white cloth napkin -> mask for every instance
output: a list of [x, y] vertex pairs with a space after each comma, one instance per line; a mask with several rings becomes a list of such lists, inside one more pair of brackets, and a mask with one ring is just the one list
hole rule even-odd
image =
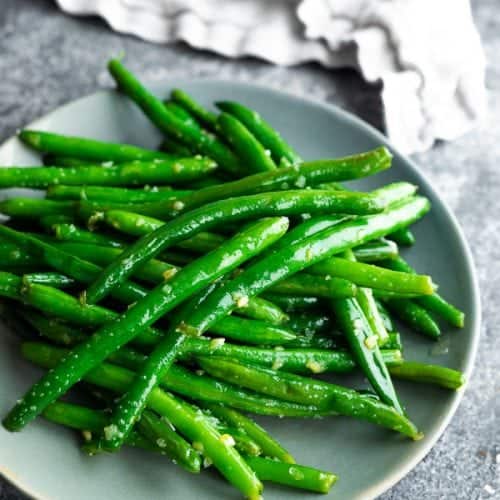
[[149, 41], [163, 43], [181, 39], [194, 47], [211, 50], [228, 57], [251, 55], [279, 65], [291, 65], [307, 61], [317, 61], [328, 67], [354, 67], [370, 82], [381, 81], [386, 131], [395, 146], [407, 153], [426, 150], [438, 139], [451, 140], [470, 130], [483, 116], [486, 106], [486, 95], [484, 83], [485, 61], [479, 37], [473, 22], [468, 0], [57, 0], [62, 9], [72, 14], [95, 14], [101, 16], [117, 31], [134, 34]]

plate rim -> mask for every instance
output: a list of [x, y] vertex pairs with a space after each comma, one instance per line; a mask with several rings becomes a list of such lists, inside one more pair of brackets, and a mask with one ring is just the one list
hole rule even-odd
[[[428, 438], [426, 445], [399, 464], [396, 469], [379, 480], [373, 487], [369, 487], [363, 495], [364, 499], [374, 499], [387, 491], [398, 483], [425, 458], [443, 434], [455, 414], [469, 384], [476, 358], [481, 334], [482, 313], [479, 282], [473, 256], [463, 230], [452, 210], [414, 160], [399, 151], [384, 134], [363, 119], [336, 105], [313, 97], [308, 97], [265, 84], [222, 78], [200, 77], [184, 78], [170, 78], [152, 81], [145, 80], [145, 86], [155, 93], [160, 87], [164, 89], [171, 88], [173, 83], [178, 87], [184, 84], [195, 84], [228, 85], [252, 91], [256, 89], [269, 93], [276, 97], [284, 97], [298, 101], [303, 105], [312, 106], [332, 114], [372, 137], [389, 148], [393, 154], [403, 160], [417, 178], [440, 202], [444, 212], [459, 240], [462, 247], [466, 271], [470, 279], [472, 303], [470, 330], [472, 335], [470, 347], [463, 358], [465, 381], [465, 385], [453, 393], [449, 409], [437, 428]], [[34, 128], [41, 121], [45, 121], [65, 109], [84, 100], [101, 95], [117, 95], [116, 88], [104, 88], [84, 95], [78, 98], [65, 102], [42, 116], [23, 126], [22, 128]], [[21, 480], [16, 479], [16, 474], [3, 467], [0, 470], [0, 475], [26, 495], [34, 499], [47, 500], [43, 495], [35, 492]], [[0, 143], [0, 150], [19, 140], [17, 132]]]

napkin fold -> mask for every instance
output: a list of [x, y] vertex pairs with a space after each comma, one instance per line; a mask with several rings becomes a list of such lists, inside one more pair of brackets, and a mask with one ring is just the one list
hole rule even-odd
[[453, 140], [475, 126], [485, 113], [486, 95], [484, 82], [485, 60], [479, 36], [474, 25], [469, 0], [330, 0], [57, 0], [61, 8], [69, 13], [81, 15], [100, 15], [116, 31], [133, 34], [151, 42], [162, 43], [181, 40], [196, 48], [213, 51], [227, 57], [254, 56], [278, 65], [292, 65], [314, 60], [329, 68], [354, 67], [369, 82], [382, 82], [381, 98], [384, 109], [386, 133], [397, 148], [406, 153], [425, 151], [438, 139]]

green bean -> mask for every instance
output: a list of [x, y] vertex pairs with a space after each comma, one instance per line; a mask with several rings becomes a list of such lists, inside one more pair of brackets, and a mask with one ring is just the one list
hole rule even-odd
[[333, 278], [348, 280], [359, 286], [370, 288], [374, 288], [404, 294], [431, 295], [434, 291], [435, 287], [430, 276], [420, 275], [388, 270], [371, 264], [362, 263], [337, 257], [331, 257], [309, 268], [309, 272], [314, 274], [331, 276]]
[[298, 155], [268, 123], [264, 121], [258, 113], [238, 103], [225, 101], [216, 103], [217, 107], [226, 112], [234, 116], [259, 140], [262, 145], [270, 151], [275, 163], [279, 165], [288, 163], [292, 165], [300, 163], [301, 159]]
[[23, 282], [21, 292], [21, 297], [24, 302], [41, 311], [52, 316], [56, 316], [75, 325], [94, 326], [98, 326], [113, 319], [117, 316], [110, 311], [100, 306], [81, 304], [78, 300], [67, 294], [57, 289], [47, 286]]
[[51, 229], [56, 239], [60, 241], [84, 243], [93, 245], [113, 247], [115, 249], [119, 249], [126, 245], [125, 241], [115, 237], [112, 237], [98, 233], [94, 231], [89, 231], [82, 229], [74, 224], [56, 224], [58, 223], [52, 225]]
[[[274, 368], [297, 373], [314, 373], [328, 371], [341, 372], [352, 371], [354, 364], [350, 355], [345, 352], [328, 351], [316, 349], [292, 349], [280, 350], [257, 348], [227, 344], [221, 344], [221, 340], [197, 339], [188, 338], [185, 342], [179, 355], [183, 359], [188, 359], [198, 355], [208, 355], [214, 351], [219, 355]], [[56, 320], [45, 318], [29, 310], [27, 320], [44, 336], [59, 344], [69, 346], [77, 343], [88, 337], [85, 333], [72, 329]], [[271, 332], [274, 336], [270, 342], [266, 339], [270, 336], [266, 331], [270, 326], [258, 325], [264, 332], [259, 336], [250, 330], [247, 336], [244, 340], [248, 343], [258, 343], [263, 344], [284, 343], [272, 329]], [[252, 324], [257, 322], [227, 317], [222, 319], [209, 330], [218, 334], [227, 330], [227, 322], [232, 327], [246, 328], [245, 321]], [[62, 299], [62, 317], [66, 318], [75, 312], [70, 307], [80, 307], [78, 303], [63, 295]], [[400, 355], [391, 351], [383, 351], [384, 361], [392, 364], [400, 362]], [[279, 328], [279, 336], [286, 334], [289, 338], [285, 341], [290, 342], [290, 337], [295, 338], [292, 332]], [[140, 345], [152, 346], [153, 338]], [[89, 324], [85, 316], [83, 321], [85, 326]], [[72, 301], [70, 306], [66, 305], [68, 300]], [[42, 309], [48, 311], [47, 306]], [[69, 307], [71, 312], [67, 313]], [[310, 345], [304, 347], [314, 347]]]
[[[79, 320], [81, 328], [91, 326], [95, 322], [99, 322], [94, 310], [94, 315], [89, 319], [80, 312], [81, 304], [70, 295], [63, 295], [61, 291], [59, 295], [62, 300], [58, 305], [61, 312], [61, 319], [40, 317], [34, 319], [26, 318], [29, 323], [44, 337], [58, 344], [66, 346], [74, 346], [83, 340], [88, 338], [90, 334], [85, 331], [75, 327], [75, 322], [71, 319], [75, 316]], [[132, 342], [143, 349], [154, 346], [162, 336], [162, 332], [153, 328], [149, 328], [142, 331]], [[117, 313], [111, 310], [105, 308], [101, 324], [108, 320], [118, 317]], [[41, 300], [32, 305], [39, 306], [44, 313], [49, 314], [53, 311], [53, 307], [46, 306]], [[70, 319], [65, 323], [60, 323], [63, 318]], [[33, 310], [29, 313], [33, 316]], [[54, 296], [53, 292], [50, 296]]]
[[[449, 303], [438, 294], [436, 292], [430, 296], [420, 297], [416, 299], [416, 302], [427, 310], [437, 314], [453, 326], [460, 328], [464, 326], [464, 313]], [[401, 258], [383, 262], [384, 266], [397, 271], [413, 274], [416, 273], [409, 264]]]
[[318, 493], [328, 493], [337, 480], [337, 476], [331, 473], [300, 465], [281, 462], [275, 460], [258, 457], [245, 457], [246, 462], [255, 472], [258, 478], [263, 481], [269, 481], [278, 484], [306, 490]]
[[125, 144], [113, 144], [86, 138], [66, 136], [49, 132], [30, 130], [24, 130], [20, 132], [19, 137], [23, 142], [39, 151], [56, 155], [65, 156], [75, 156], [79, 159], [84, 159], [92, 162], [109, 161], [125, 162], [132, 161], [142, 161], [160, 159], [168, 159], [172, 156], [159, 152]]
[[242, 430], [258, 444], [265, 456], [277, 459], [283, 462], [291, 464], [295, 463], [295, 460], [291, 454], [259, 425], [248, 417], [233, 409], [219, 404], [211, 404], [209, 403], [204, 405], [218, 418]]
[[315, 373], [330, 372], [345, 373], [353, 371], [355, 364], [352, 357], [348, 352], [313, 349], [290, 349], [278, 350], [270, 348], [264, 348], [217, 343], [206, 339], [200, 338], [196, 339], [188, 339], [180, 351], [179, 358], [184, 359], [194, 357], [214, 355], [243, 362], [294, 373]]
[[[355, 363], [349, 352], [318, 349], [291, 349], [287, 348], [282, 350], [237, 345], [208, 340], [201, 338], [191, 338], [186, 340], [179, 354], [180, 359], [188, 359], [193, 356], [208, 356], [212, 354], [217, 356], [266, 367], [275, 370], [281, 370], [293, 373], [317, 373], [330, 372], [345, 373], [353, 371]], [[381, 358], [385, 361], [400, 363], [402, 358], [399, 352], [395, 354], [391, 351], [383, 351]]]
[[439, 326], [425, 309], [416, 303], [409, 299], [391, 299], [384, 301], [384, 303], [391, 313], [413, 330], [426, 336], [433, 339], [437, 339], [441, 336], [441, 332]]
[[389, 259], [395, 259], [398, 255], [398, 247], [392, 240], [381, 239], [368, 242], [361, 246], [354, 248], [353, 251], [355, 256], [358, 261], [369, 263]]
[[[343, 203], [333, 197], [330, 192], [323, 197], [320, 192], [304, 191], [295, 192], [275, 193], [262, 194], [219, 201], [180, 216], [142, 238], [123, 252], [119, 259], [109, 266], [87, 291], [87, 298], [91, 303], [102, 299], [120, 282], [133, 273], [134, 269], [157, 254], [165, 248], [224, 221], [225, 223], [268, 214], [289, 214], [318, 211], [323, 212], [349, 208], [353, 209], [354, 199], [344, 199]], [[354, 238], [351, 246], [361, 244], [380, 235], [376, 233], [364, 238]], [[419, 216], [428, 209], [428, 202], [416, 198], [415, 203], [421, 205], [417, 211]], [[377, 203], [372, 204], [365, 197], [362, 204], [364, 209], [377, 210]], [[127, 219], [127, 213], [119, 213], [115, 211], [113, 215], [115, 225], [119, 225], [119, 219]], [[364, 235], [365, 231], [360, 229], [359, 233]], [[111, 214], [106, 212], [105, 219]], [[341, 209], [339, 205], [345, 205]]]
[[275, 284], [269, 289], [272, 293], [279, 294], [303, 296], [313, 296], [325, 298], [337, 298], [352, 297], [356, 295], [356, 286], [351, 282], [341, 278], [326, 276], [315, 276], [305, 273], [301, 273], [294, 276], [289, 277]]
[[324, 409], [333, 410], [341, 414], [358, 418], [392, 429], [416, 440], [423, 437], [411, 422], [403, 415], [397, 412], [394, 408], [383, 403], [376, 399], [366, 397], [350, 389], [316, 379], [312, 379], [284, 372], [278, 372], [265, 368], [238, 363], [222, 358], [213, 356], [199, 358], [200, 364], [210, 375], [268, 395], [288, 401], [317, 405]]
[[262, 321], [242, 318], [235, 316], [226, 316], [210, 327], [210, 331], [225, 338], [239, 341], [247, 344], [268, 345], [282, 345], [294, 340], [296, 336], [292, 331], [284, 327], [270, 324]]
[[382, 354], [378, 346], [378, 336], [371, 328], [361, 307], [356, 299], [339, 299], [332, 301], [332, 307], [336, 317], [347, 339], [354, 358], [366, 377], [381, 400], [388, 405], [394, 407], [399, 413], [404, 414], [403, 409], [398, 399], [387, 368], [383, 360]]
[[217, 117], [216, 128], [219, 133], [232, 147], [243, 165], [245, 165], [250, 172], [264, 172], [276, 169], [276, 165], [270, 156], [267, 155], [265, 149], [249, 130], [238, 120], [232, 116], [226, 113], [222, 113]]
[[192, 190], [174, 190], [170, 187], [166, 187], [162, 186], [158, 187], [154, 186], [152, 187], [146, 186], [140, 189], [100, 186], [79, 186], [53, 185], [48, 187], [46, 196], [48, 199], [61, 200], [81, 200], [108, 201], [120, 203], [138, 203], [158, 201], [162, 201], [173, 198], [180, 198], [191, 194]]
[[202, 289], [213, 280], [238, 266], [247, 259], [253, 256], [280, 237], [288, 228], [288, 220], [284, 218], [274, 218], [263, 220], [244, 230], [215, 251], [199, 259], [181, 270], [166, 284], [161, 284], [133, 306], [115, 321], [104, 325], [85, 342], [76, 346], [58, 367], [45, 375], [25, 396], [14, 408], [4, 420], [4, 426], [10, 430], [18, 430], [39, 414], [45, 406], [63, 394], [88, 371], [105, 359], [112, 352], [137, 336], [139, 332], [187, 298]]
[[75, 284], [75, 280], [72, 279], [62, 274], [53, 272], [36, 272], [24, 274], [22, 278], [24, 283], [29, 284], [39, 284], [62, 289], [70, 287]]
[[399, 245], [404, 246], [412, 246], [416, 240], [414, 235], [409, 228], [402, 228], [387, 236]]
[[[123, 220], [115, 221], [113, 218], [109, 219], [105, 216], [103, 220], [115, 229], [125, 234], [139, 237], [147, 234], [163, 226], [166, 222], [155, 218], [140, 214], [130, 212], [130, 216]], [[130, 207], [131, 210], [133, 207]]]
[[[173, 459], [176, 464], [180, 465], [188, 471], [196, 473], [200, 472], [201, 461], [199, 455], [195, 449], [171, 427], [171, 424], [160, 418], [152, 411], [145, 410], [142, 414], [136, 425], [138, 431], [150, 441], [162, 449]], [[109, 431], [109, 423], [104, 429]]]
[[[257, 499], [261, 491], [260, 483], [237, 452], [220, 440], [220, 435], [203, 415], [195, 411], [187, 404], [156, 387], [152, 392], [147, 403], [148, 407], [170, 421], [179, 432], [186, 436], [191, 442], [197, 441], [202, 443], [205, 451], [217, 468], [226, 479], [237, 487], [249, 498]], [[84, 380], [92, 384], [120, 393], [125, 392], [134, 379], [134, 373], [126, 369], [107, 363], [97, 366], [86, 374]], [[64, 354], [64, 351], [33, 343], [24, 343], [22, 347], [23, 356], [36, 364], [45, 368], [54, 368]]]
[[214, 129], [217, 118], [216, 114], [207, 110], [200, 104], [194, 100], [191, 96], [181, 89], [173, 89], [171, 92], [171, 97], [173, 101], [186, 110], [205, 126], [210, 129]]
[[[177, 217], [181, 214], [192, 208], [191, 205], [195, 195], [194, 194], [174, 200], [174, 199], [163, 202], [157, 202], [130, 204], [81, 200], [79, 204], [79, 214], [81, 218], [88, 218], [96, 212], [105, 212], [111, 210], [122, 210], [131, 211], [144, 216], [154, 217], [159, 220], [166, 221]], [[332, 204], [336, 201], [339, 205], [336, 211], [357, 215], [377, 212], [381, 210], [377, 207], [385, 208], [386, 204], [384, 197], [377, 194], [368, 193], [320, 191], [318, 190], [313, 193], [320, 198], [328, 196], [333, 200], [329, 203]], [[308, 193], [303, 191], [290, 191], [287, 193]], [[199, 193], [205, 190], [200, 190], [194, 193]], [[349, 205], [347, 200], [353, 202]]]
[[175, 159], [164, 159], [151, 162], [134, 162], [108, 166], [101, 166], [91, 165], [68, 168], [62, 167], [14, 167], [2, 168], [0, 172], [0, 187], [16, 187], [45, 188], [53, 184], [78, 185], [87, 184], [103, 186], [120, 186], [149, 184], [184, 183], [200, 178], [215, 170], [216, 166], [214, 162], [207, 158], [177, 158]]
[[247, 304], [243, 304], [242, 307], [235, 308], [235, 313], [254, 319], [259, 320], [275, 325], [281, 325], [285, 323], [289, 320], [289, 316], [277, 305], [272, 302], [261, 297], [251, 297]]
[[[72, 217], [77, 213], [78, 203], [71, 201], [58, 201], [30, 198], [22, 198], [20, 197], [7, 199], [0, 202], [0, 213], [12, 217], [35, 219], [46, 216], [58, 215]], [[7, 170], [2, 168], [1, 170]]]
[[[181, 199], [182, 205], [172, 200], [162, 204], [162, 213], [166, 216], [176, 216], [179, 212], [191, 210], [211, 202], [238, 196], [284, 190], [314, 186], [323, 180], [341, 180], [354, 179], [371, 175], [389, 168], [392, 157], [386, 148], [378, 148], [368, 152], [338, 159], [329, 159], [303, 163], [300, 165], [251, 175], [238, 180], [204, 188]], [[383, 188], [382, 192], [398, 190], [397, 186], [404, 185], [406, 196], [415, 192], [415, 187], [406, 183], [397, 183], [395, 188], [388, 186]], [[385, 205], [387, 200], [381, 200]], [[328, 191], [331, 196], [333, 191]]]
[[137, 104], [153, 123], [164, 133], [174, 137], [198, 152], [212, 158], [224, 170], [232, 174], [241, 175], [241, 170], [236, 157], [227, 147], [212, 135], [200, 131], [199, 127], [189, 125], [167, 109], [163, 103], [144, 88], [141, 84], [117, 59], [109, 61], [108, 68], [120, 89]]
[[406, 361], [401, 364], [390, 368], [391, 374], [395, 377], [412, 381], [437, 385], [442, 387], [457, 390], [466, 382], [462, 372], [441, 366], [410, 361]]
[[102, 411], [94, 410], [81, 406], [61, 401], [57, 401], [48, 406], [43, 413], [43, 417], [52, 422], [68, 427], [79, 430], [87, 430], [93, 432], [100, 432], [107, 423], [106, 415]]

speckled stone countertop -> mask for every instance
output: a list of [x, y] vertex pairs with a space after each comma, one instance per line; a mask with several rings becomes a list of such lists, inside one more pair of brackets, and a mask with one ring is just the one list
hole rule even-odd
[[[481, 128], [452, 143], [441, 143], [425, 154], [416, 155], [415, 159], [455, 212], [471, 245], [479, 275], [482, 296], [483, 318], [482, 336], [474, 373], [460, 407], [445, 433], [426, 458], [398, 484], [381, 497], [385, 500], [500, 498], [500, 380], [498, 359], [500, 355], [500, 290], [498, 279], [500, 275], [500, 57], [500, 4], [495, 0], [473, 0], [473, 9], [489, 62], [487, 81], [489, 93], [489, 117]], [[150, 45], [133, 38], [114, 34], [100, 20], [71, 18], [59, 12], [50, 0], [0, 0], [0, 141], [12, 135], [16, 129], [62, 104], [110, 83], [102, 63], [111, 55], [126, 51], [130, 67], [146, 82], [172, 76], [209, 76], [254, 82], [334, 103], [357, 114], [375, 126], [381, 129], [381, 115], [377, 87], [365, 85], [353, 71], [329, 72], [315, 65], [282, 68], [251, 60], [229, 61], [208, 53], [196, 52], [183, 45], [167, 46]], [[0, 478], [0, 500], [20, 500], [26, 497]]]

